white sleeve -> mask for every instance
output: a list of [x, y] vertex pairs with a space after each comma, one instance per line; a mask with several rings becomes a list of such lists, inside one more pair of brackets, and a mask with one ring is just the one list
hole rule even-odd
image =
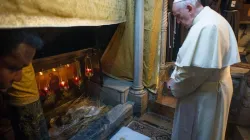
[[172, 93], [175, 97], [180, 98], [189, 94], [193, 92], [203, 83], [204, 83], [207, 78], [212, 75], [212, 73], [216, 70], [214, 69], [207, 69], [195, 67], [177, 67], [177, 65], [174, 71], [171, 76], [171, 80], [168, 82], [168, 86], [169, 86]]

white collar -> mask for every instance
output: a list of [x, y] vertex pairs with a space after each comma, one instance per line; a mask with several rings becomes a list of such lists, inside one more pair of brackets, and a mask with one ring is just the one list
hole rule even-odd
[[207, 10], [211, 9], [211, 8], [207, 6], [206, 5], [194, 19], [192, 25], [193, 25], [198, 22], [201, 18], [204, 18], [204, 12], [205, 14]]

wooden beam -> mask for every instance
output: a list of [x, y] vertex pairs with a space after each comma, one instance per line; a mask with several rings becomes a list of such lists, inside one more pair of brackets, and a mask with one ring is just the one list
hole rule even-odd
[[54, 56], [38, 59], [33, 60], [33, 62], [32, 62], [35, 72], [38, 72], [43, 70], [47, 70], [55, 67], [59, 67], [61, 65], [65, 65], [71, 63], [72, 63], [77, 60], [81, 60], [83, 61], [86, 54], [92, 52], [92, 49], [83, 49], [85, 50], [81, 50], [67, 53], [61, 54]]
[[250, 24], [250, 21], [240, 21], [240, 24]]

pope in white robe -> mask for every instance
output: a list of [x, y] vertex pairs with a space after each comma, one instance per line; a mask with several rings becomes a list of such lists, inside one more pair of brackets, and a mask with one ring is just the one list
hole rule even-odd
[[220, 15], [208, 7], [204, 7], [196, 0], [175, 0], [173, 6], [173, 13], [178, 22], [189, 28], [189, 32], [185, 40], [178, 53], [175, 69], [171, 76], [171, 78], [168, 82], [168, 87], [173, 95], [178, 99], [175, 115], [172, 136], [172, 140], [224, 140], [226, 129], [230, 104], [233, 92], [233, 87], [230, 72], [230, 65], [240, 62], [236, 38], [232, 29], [228, 22]]

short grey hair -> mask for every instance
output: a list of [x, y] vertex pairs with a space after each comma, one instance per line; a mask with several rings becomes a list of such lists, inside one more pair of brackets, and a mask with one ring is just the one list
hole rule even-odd
[[177, 7], [182, 7], [180, 8], [187, 6], [185, 5], [190, 4], [194, 6], [198, 5], [197, 4], [197, 3], [201, 3], [200, 0], [174, 0], [174, 2], [173, 3], [177, 5], [179, 6]]

